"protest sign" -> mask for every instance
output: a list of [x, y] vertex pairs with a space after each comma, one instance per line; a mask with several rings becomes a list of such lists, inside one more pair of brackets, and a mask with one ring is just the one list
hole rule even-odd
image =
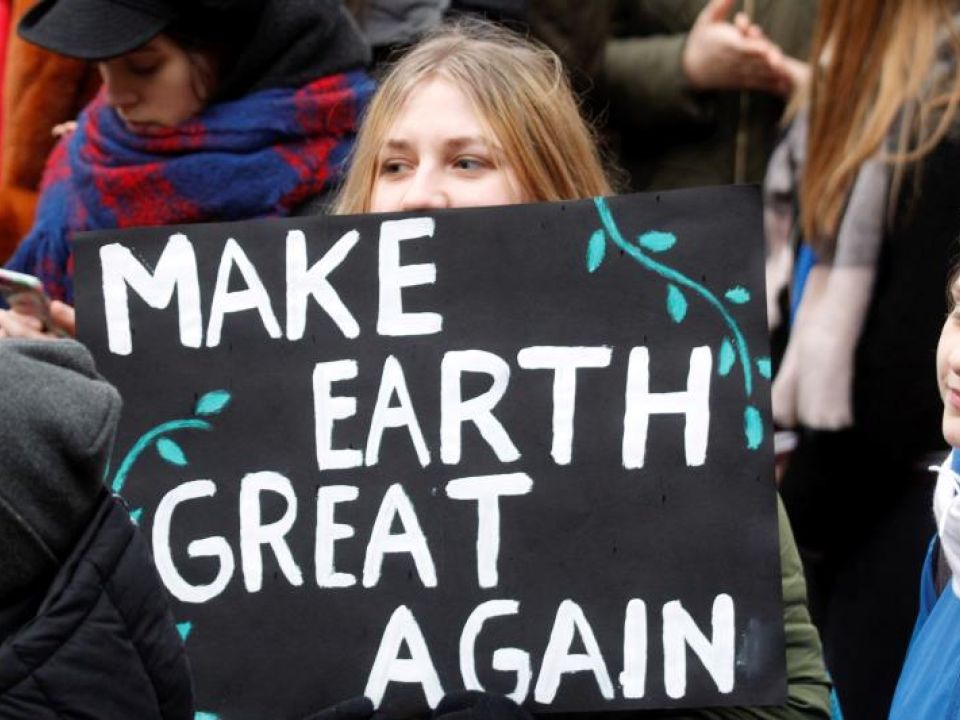
[[362, 693], [379, 705], [435, 705], [445, 693], [466, 687], [505, 693], [533, 708], [561, 711], [778, 703], [785, 697], [783, 630], [772, 453], [759, 197], [754, 188], [719, 188], [550, 204], [361, 217], [309, 218], [103, 232], [78, 241], [76, 288], [81, 338], [95, 353], [102, 373], [119, 387], [126, 403], [109, 484], [124, 497], [151, 543], [160, 576], [171, 594], [194, 671], [200, 710], [227, 718], [293, 718]]

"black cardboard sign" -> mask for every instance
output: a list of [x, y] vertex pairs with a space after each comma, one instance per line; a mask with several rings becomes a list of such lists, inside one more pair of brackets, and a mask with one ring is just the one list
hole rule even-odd
[[81, 337], [124, 396], [125, 408], [109, 482], [125, 498], [150, 541], [161, 577], [172, 595], [195, 675], [199, 709], [225, 719], [295, 718], [361, 693], [383, 706], [436, 703], [444, 693], [467, 687], [505, 693], [535, 709], [566, 711], [779, 703], [785, 696], [783, 630], [772, 453], [759, 197], [754, 188], [719, 188], [550, 204], [389, 216], [310, 218], [131, 230], [90, 235], [77, 242], [76, 292]]

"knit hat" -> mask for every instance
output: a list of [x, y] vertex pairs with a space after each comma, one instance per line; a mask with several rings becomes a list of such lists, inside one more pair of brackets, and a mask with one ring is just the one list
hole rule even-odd
[[5, 598], [51, 574], [66, 557], [85, 526], [103, 489], [102, 480], [112, 446], [121, 407], [119, 393], [97, 373], [92, 357], [83, 345], [71, 340], [22, 340], [0, 339], [0, 530], [0, 606]]

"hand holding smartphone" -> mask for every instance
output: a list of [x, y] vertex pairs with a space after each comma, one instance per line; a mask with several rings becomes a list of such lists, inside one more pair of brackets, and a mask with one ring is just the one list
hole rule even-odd
[[35, 277], [30, 275], [0, 268], [0, 293], [12, 310], [20, 314], [34, 317], [41, 321], [43, 330], [51, 330], [56, 331], [56, 327], [52, 321], [50, 314], [50, 301], [43, 288], [41, 281]]

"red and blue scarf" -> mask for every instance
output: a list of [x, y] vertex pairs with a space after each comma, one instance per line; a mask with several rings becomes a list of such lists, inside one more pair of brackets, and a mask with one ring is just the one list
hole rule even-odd
[[194, 119], [173, 128], [159, 128], [140, 135], [130, 132], [112, 109], [105, 105], [102, 94], [80, 114], [77, 130], [58, 144], [47, 163], [34, 227], [21, 243], [7, 267], [40, 277], [50, 297], [72, 302], [72, 239], [76, 233], [89, 230], [246, 219], [287, 215], [302, 203], [330, 189], [337, 180], [354, 139], [361, 111], [374, 91], [374, 83], [363, 71], [324, 77], [298, 89], [269, 89], [229, 102], [212, 105]]

